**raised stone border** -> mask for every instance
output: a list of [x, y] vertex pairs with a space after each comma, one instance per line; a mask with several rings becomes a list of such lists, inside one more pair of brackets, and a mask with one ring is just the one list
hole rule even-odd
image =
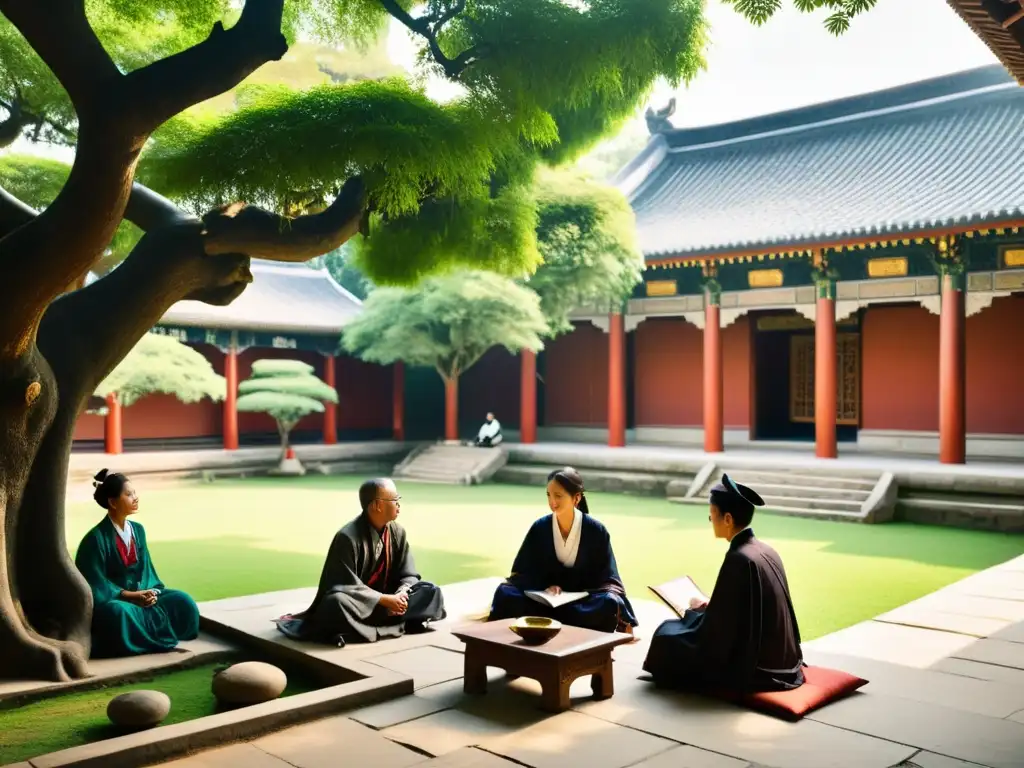
[[[37, 768], [134, 768], [185, 755], [191, 752], [261, 735], [271, 731], [324, 717], [338, 712], [385, 702], [414, 692], [413, 677], [398, 672], [357, 662], [342, 664], [315, 657], [282, 645], [259, 640], [203, 618], [203, 630], [214, 637], [205, 639], [206, 644], [215, 648], [177, 654], [157, 655], [117, 661], [129, 662], [130, 672], [111, 672], [68, 684], [31, 684], [0, 690], [0, 697], [7, 700], [36, 699], [59, 695], [70, 690], [89, 689], [108, 683], [134, 680], [153, 672], [179, 669], [214, 660], [234, 651], [252, 647], [262, 658], [302, 668], [316, 678], [329, 683], [325, 688], [184, 722], [145, 730], [32, 758], [27, 764]], [[232, 644], [216, 642], [218, 636], [231, 635]]]

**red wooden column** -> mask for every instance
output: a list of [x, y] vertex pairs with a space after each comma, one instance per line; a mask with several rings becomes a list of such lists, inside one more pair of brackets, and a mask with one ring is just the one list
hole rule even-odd
[[393, 428], [393, 439], [397, 441], [405, 441], [404, 416], [404, 363], [400, 361], [395, 361], [393, 368], [393, 404], [392, 412]]
[[623, 315], [619, 312], [611, 312], [609, 318], [609, 375], [607, 420], [608, 426], [608, 446], [613, 447], [625, 447], [626, 418], [625, 355], [625, 332]]
[[818, 273], [816, 279], [818, 294], [815, 319], [815, 412], [816, 456], [820, 458], [837, 458], [837, 339], [835, 305], [835, 284], [828, 265], [819, 252], [814, 259]]
[[704, 451], [710, 453], [722, 452], [724, 448], [723, 407], [723, 360], [721, 342], [720, 307], [719, 302], [720, 294], [716, 286], [705, 290], [705, 323], [703, 335], [703, 407]]
[[940, 405], [939, 424], [939, 459], [941, 463], [954, 464], [964, 464], [966, 459], [965, 378], [965, 313], [964, 274], [947, 271], [939, 277], [942, 281], [940, 328], [939, 380], [939, 401]]
[[233, 332], [229, 347], [225, 354], [225, 365], [226, 393], [223, 409], [223, 446], [225, 450], [237, 450], [239, 446], [239, 439], [237, 410], [238, 372], [237, 359], [238, 353], [236, 336]]
[[123, 453], [122, 428], [122, 408], [114, 393], [106, 397], [107, 409], [107, 414], [105, 418], [105, 428], [104, 432], [105, 442], [105, 453], [114, 455]]
[[[323, 427], [322, 431], [324, 444], [332, 445], [337, 443], [337, 405], [333, 403], [325, 403]], [[324, 360], [324, 382], [333, 388], [336, 388], [336, 366], [334, 354], [327, 354]]]
[[526, 444], [535, 443], [537, 438], [537, 416], [536, 399], [537, 395], [536, 382], [536, 353], [524, 348], [521, 352], [520, 417], [520, 442]]
[[459, 439], [458, 430], [458, 379], [445, 380], [445, 440], [450, 441], [456, 441]]

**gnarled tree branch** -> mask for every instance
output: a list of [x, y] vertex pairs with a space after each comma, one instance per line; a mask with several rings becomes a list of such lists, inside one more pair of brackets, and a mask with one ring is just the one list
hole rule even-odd
[[286, 48], [280, 29], [283, 0], [247, 0], [239, 22], [229, 31], [218, 28], [207, 40], [182, 53], [123, 76], [116, 70], [88, 23], [81, 0], [0, 0], [0, 9], [15, 23], [68, 91], [79, 115], [79, 143], [69, 179], [55, 200], [39, 216], [0, 239], [0, 262], [14, 291], [1, 298], [9, 309], [0, 320], [0, 359], [20, 356], [28, 349], [47, 305], [70, 285], [77, 282], [107, 246], [125, 210], [139, 153], [150, 132], [179, 110], [234, 87], [263, 62], [282, 56]]
[[18, 139], [28, 121], [27, 116], [22, 107], [20, 99], [15, 99], [10, 105], [6, 105], [9, 115], [0, 125], [0, 148], [9, 146]]
[[148, 134], [164, 122], [188, 107], [229, 90], [266, 62], [281, 59], [287, 51], [287, 43], [281, 31], [283, 0], [248, 0], [237, 23], [227, 31], [219, 21], [206, 40], [180, 53], [155, 62], [124, 77], [121, 99], [136, 104], [136, 113], [140, 119], [139, 130]]
[[205, 215], [204, 247], [207, 254], [244, 253], [252, 257], [280, 261], [301, 262], [334, 250], [358, 232], [366, 203], [364, 182], [360, 177], [353, 177], [347, 181], [332, 204], [320, 213], [292, 219], [257, 208], [235, 204]]
[[450, 79], [457, 80], [465, 70], [480, 57], [481, 53], [476, 46], [469, 48], [452, 58], [445, 54], [441, 48], [437, 37], [444, 25], [460, 14], [465, 10], [465, 0], [457, 0], [447, 9], [434, 14], [416, 17], [407, 12], [396, 0], [379, 0], [384, 10], [408, 29], [426, 40], [432, 57]]
[[94, 108], [96, 101], [104, 99], [106, 89], [121, 77], [120, 72], [100, 42], [88, 21], [84, 2], [80, 0], [1, 0], [0, 11], [21, 32], [33, 49], [53, 72], [67, 92], [73, 105], [80, 116]]

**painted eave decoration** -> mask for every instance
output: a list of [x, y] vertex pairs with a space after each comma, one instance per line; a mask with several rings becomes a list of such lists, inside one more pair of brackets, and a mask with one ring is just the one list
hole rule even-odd
[[655, 136], [642, 153], [622, 170], [615, 181], [629, 198], [636, 214], [639, 241], [649, 266], [682, 266], [707, 261], [731, 263], [807, 257], [820, 248], [836, 251], [873, 249], [932, 241], [944, 234], [1015, 233], [1024, 227], [1024, 92], [1001, 66], [993, 65], [880, 91], [727, 124], [676, 130]]

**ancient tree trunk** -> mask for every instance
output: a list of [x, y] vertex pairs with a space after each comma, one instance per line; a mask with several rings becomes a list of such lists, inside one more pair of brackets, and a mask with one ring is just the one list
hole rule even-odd
[[[288, 48], [281, 33], [282, 0], [247, 0], [233, 28], [216, 25], [206, 40], [180, 53], [123, 75], [91, 30], [84, 4], [73, 0], [0, 1], [0, 10], [27, 40], [65, 88], [77, 113], [79, 142], [68, 183], [40, 215], [0, 189], [0, 383], [0, 678], [25, 677], [60, 681], [86, 675], [90, 649], [91, 593], [69, 556], [64, 531], [64, 505], [69, 454], [75, 421], [95, 388], [175, 301], [186, 299], [227, 305], [250, 283], [249, 257], [301, 261], [336, 248], [357, 232], [364, 208], [363, 184], [357, 176], [349, 180], [329, 208], [316, 216], [289, 219], [240, 204], [207, 215], [202, 222], [188, 217], [165, 199], [132, 182], [136, 160], [151, 131], [181, 110], [231, 89], [265, 62], [282, 57]], [[92, 285], [68, 293], [103, 252], [122, 217], [148, 231], [123, 265]]]

